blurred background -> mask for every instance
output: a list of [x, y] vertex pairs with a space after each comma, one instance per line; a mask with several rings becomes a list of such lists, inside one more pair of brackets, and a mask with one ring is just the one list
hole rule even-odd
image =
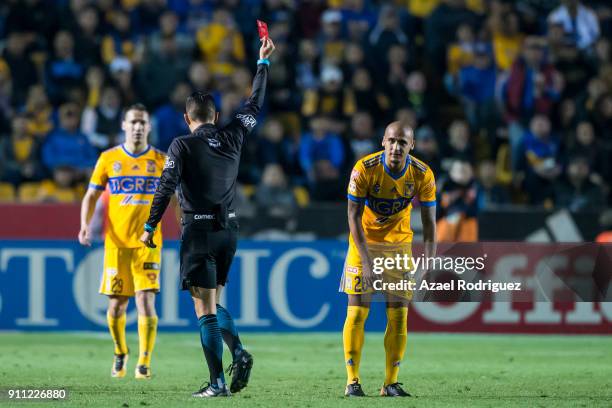
[[[259, 48], [255, 18], [265, 20], [278, 50], [272, 55], [266, 102], [257, 127], [244, 146], [239, 178], [241, 236], [245, 239], [236, 267], [252, 282], [256, 280], [258, 258], [279, 259], [297, 249], [295, 242], [309, 242], [314, 266], [304, 266], [304, 273], [342, 303], [335, 291], [347, 240], [346, 185], [354, 161], [380, 149], [382, 134], [389, 121], [404, 120], [415, 129], [416, 156], [433, 168], [438, 184], [438, 237], [440, 241], [482, 241], [575, 242], [612, 240], [611, 188], [612, 172], [612, 5], [609, 1], [545, 0], [317, 0], [303, 1], [281, 0], [4, 0], [0, 10], [0, 268], [25, 273], [0, 275], [7, 288], [35, 281], [33, 273], [55, 272], [70, 287], [74, 275], [74, 301], [88, 317], [87, 301], [76, 288], [95, 293], [102, 249], [90, 253], [78, 247], [79, 203], [99, 152], [122, 142], [121, 111], [127, 105], [142, 101], [151, 113], [153, 128], [149, 143], [165, 151], [173, 139], [188, 132], [183, 116], [185, 97], [195, 89], [213, 93], [225, 124], [249, 94]], [[175, 267], [178, 230], [172, 210], [164, 218], [168, 271]], [[64, 266], [35, 261], [32, 254], [59, 253], [68, 247]], [[17, 290], [3, 327], [20, 326], [17, 304], [25, 302]], [[245, 304], [243, 325], [265, 328], [251, 304]], [[31, 306], [26, 323], [41, 328], [46, 324], [44, 312]], [[161, 315], [178, 317], [176, 292]], [[340, 318], [332, 317], [323, 327], [314, 321], [301, 327], [336, 329]], [[98, 207], [97, 232], [104, 232], [104, 198]], [[323, 311], [317, 306], [299, 304], [304, 317]], [[412, 216], [415, 238], [420, 240], [420, 216]], [[274, 308], [274, 295], [256, 290], [253, 295], [270, 299]], [[180, 327], [178, 320], [167, 317], [159, 322]], [[82, 278], [82, 267], [92, 271], [89, 278]], [[274, 261], [262, 271], [274, 273]], [[167, 285], [175, 285], [169, 271]]]

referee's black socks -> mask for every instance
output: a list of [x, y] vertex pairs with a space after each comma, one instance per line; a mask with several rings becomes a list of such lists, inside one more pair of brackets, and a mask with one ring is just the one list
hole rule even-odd
[[225, 381], [222, 364], [223, 344], [222, 336], [217, 317], [215, 314], [203, 315], [198, 319], [200, 330], [200, 334], [201, 342], [205, 357], [209, 368], [211, 385], [218, 387], [225, 383]]
[[236, 354], [242, 350], [242, 345], [239, 336], [238, 332], [235, 326], [232, 318], [229, 312], [225, 308], [218, 304], [217, 305], [217, 318], [219, 327], [220, 327], [223, 338], [229, 349], [231, 351], [233, 360], [236, 360]]

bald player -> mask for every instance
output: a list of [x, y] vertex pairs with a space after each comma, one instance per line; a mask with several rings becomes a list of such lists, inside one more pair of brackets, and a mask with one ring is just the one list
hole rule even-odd
[[[365, 396], [360, 380], [359, 370], [364, 337], [364, 327], [369, 311], [376, 280], [380, 280], [383, 276], [373, 273], [373, 258], [382, 253], [386, 256], [394, 256], [394, 252], [411, 256], [412, 231], [410, 227], [410, 216], [413, 198], [419, 200], [421, 211], [426, 257], [435, 255], [436, 232], [435, 228], [436, 190], [434, 175], [427, 165], [409, 154], [415, 145], [413, 129], [397, 121], [387, 125], [382, 144], [384, 149], [358, 160], [351, 173], [348, 189], [348, 221], [350, 233], [348, 249], [340, 289], [348, 295], [348, 309], [343, 331], [344, 354], [347, 373], [347, 384], [344, 396]], [[387, 324], [384, 339], [386, 358], [385, 378], [380, 392], [381, 396], [400, 397], [410, 396], [398, 381], [399, 367], [406, 349], [408, 303], [411, 293], [394, 291], [385, 293]]]

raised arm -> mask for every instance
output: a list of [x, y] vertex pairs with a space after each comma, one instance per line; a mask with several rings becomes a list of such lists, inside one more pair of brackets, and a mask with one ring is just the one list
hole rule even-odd
[[254, 128], [257, 123], [257, 116], [263, 106], [270, 63], [268, 57], [271, 55], [275, 48], [271, 39], [265, 37], [262, 41], [259, 53], [259, 59], [257, 63], [257, 71], [253, 81], [251, 94], [244, 106], [240, 108], [230, 123], [224, 128], [231, 137], [239, 145], [241, 145], [244, 137]]

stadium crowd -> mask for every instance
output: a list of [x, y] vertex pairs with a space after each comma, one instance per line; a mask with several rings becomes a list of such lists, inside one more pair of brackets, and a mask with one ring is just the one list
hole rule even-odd
[[249, 200], [264, 206], [297, 206], [312, 201], [345, 201], [347, 177], [356, 159], [379, 149], [384, 126], [392, 120], [404, 120], [415, 129], [416, 156], [431, 166], [439, 182], [439, 206], [443, 216], [459, 213], [469, 216], [495, 205], [524, 204], [580, 210], [598, 209], [610, 205], [612, 172], [612, 5], [607, 1], [547, 0], [400, 0], [393, 2], [369, 0], [56, 0], [6, 0], [0, 6], [0, 197], [4, 200], [78, 202], [99, 152], [121, 142], [121, 108], [142, 101], [152, 113], [152, 144], [164, 151], [175, 137], [189, 132], [183, 120], [184, 100], [195, 89], [214, 93], [224, 123], [248, 95], [259, 43], [254, 18], [266, 20], [278, 50], [272, 57], [265, 111], [255, 134], [245, 145], [239, 179]]

